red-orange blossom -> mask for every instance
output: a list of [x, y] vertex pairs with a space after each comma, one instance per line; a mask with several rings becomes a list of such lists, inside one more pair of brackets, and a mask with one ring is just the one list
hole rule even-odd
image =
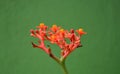
[[[32, 42], [33, 47], [42, 49], [44, 51], [54, 59], [57, 57], [53, 54], [51, 49], [45, 45], [45, 40], [47, 40], [54, 44], [58, 45], [61, 49], [61, 53], [60, 51], [61, 55], [60, 56], [65, 59], [71, 52], [77, 48], [82, 46], [81, 44], [81, 40], [80, 40], [82, 35], [86, 34], [87, 33], [82, 30], [84, 29], [79, 28], [81, 29], [76, 30], [76, 34], [74, 30], [75, 29], [72, 29], [69, 31], [62, 28], [56, 25], [54, 25], [50, 28], [43, 23], [40, 23], [40, 25], [36, 27], [38, 28], [35, 30], [32, 29], [31, 32], [31, 36], [32, 36], [39, 39], [39, 44], [37, 45], [33, 43]], [[67, 39], [68, 40], [70, 40], [69, 44], [66, 40]]]

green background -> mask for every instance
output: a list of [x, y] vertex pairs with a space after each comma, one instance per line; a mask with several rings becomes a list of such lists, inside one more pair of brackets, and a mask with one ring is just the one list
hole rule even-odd
[[[46, 54], [41, 50], [33, 48], [32, 49], [31, 41], [38, 42], [32, 37], [30, 37], [30, 29], [35, 29], [38, 24], [39, 26], [39, 23], [44, 22], [46, 25], [51, 26], [52, 24], [56, 24], [68, 30], [72, 28], [75, 29], [79, 29], [77, 28], [82, 27], [88, 34], [83, 36], [81, 42], [82, 40], [83, 47], [77, 49], [67, 58], [66, 63], [67, 67], [69, 71], [69, 74], [120, 74], [120, 39], [120, 29], [119, 31], [120, 25], [120, 9], [119, 11], [120, 5], [119, 6], [120, 2], [119, 0], [0, 0], [0, 74], [63, 74], [61, 69], [59, 65]], [[52, 46], [55, 53], [57, 54], [56, 51], [58, 50], [56, 46]]]

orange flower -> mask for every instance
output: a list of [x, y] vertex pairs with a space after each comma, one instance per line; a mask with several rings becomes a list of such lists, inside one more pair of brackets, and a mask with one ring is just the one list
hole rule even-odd
[[81, 35], [86, 34], [86, 31], [85, 33], [81, 27], [80, 29], [76, 30], [80, 36]]
[[61, 28], [56, 25], [53, 25], [51, 29], [54, 33], [55, 32]]
[[60, 32], [61, 33], [65, 33], [65, 30], [64, 29], [60, 29], [59, 33]]
[[63, 36], [65, 36], [65, 32], [66, 33], [64, 29], [60, 29], [58, 33]]
[[48, 37], [52, 44], [53, 43], [57, 41], [57, 36], [53, 34], [54, 35], [52, 35], [49, 37]]
[[40, 25], [36, 27], [39, 28], [42, 30], [46, 30], [47, 28], [47, 27], [44, 23], [40, 23]]

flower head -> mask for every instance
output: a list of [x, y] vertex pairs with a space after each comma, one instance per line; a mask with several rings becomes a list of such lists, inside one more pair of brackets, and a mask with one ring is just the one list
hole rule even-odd
[[[35, 30], [31, 30], [31, 36], [35, 37], [39, 39], [39, 44], [37, 45], [33, 43], [32, 42], [33, 47], [39, 48], [46, 52], [48, 54], [53, 58], [55, 58], [55, 57], [50, 48], [51, 47], [46, 47], [46, 45], [44, 41], [46, 40], [49, 41], [54, 44], [58, 45], [61, 49], [61, 57], [63, 57], [65, 59], [72, 51], [81, 46], [80, 38], [81, 36], [82, 35], [87, 33], [82, 30], [84, 29], [79, 28], [81, 29], [76, 30], [76, 31], [78, 34], [75, 33], [74, 29], [71, 29], [70, 31], [63, 29], [56, 25], [53, 25], [50, 29], [46, 29], [49, 27], [47, 26], [43, 23], [40, 23], [40, 25], [36, 27], [39, 29]], [[71, 40], [70, 41], [68, 44], [67, 40]]]

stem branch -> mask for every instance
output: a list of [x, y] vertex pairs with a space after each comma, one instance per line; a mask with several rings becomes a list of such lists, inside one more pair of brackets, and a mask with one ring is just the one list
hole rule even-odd
[[68, 73], [65, 63], [65, 58], [61, 57], [61, 58], [56, 57], [52, 54], [50, 54], [50, 57], [56, 61], [61, 67], [64, 73], [64, 74], [68, 74]]

